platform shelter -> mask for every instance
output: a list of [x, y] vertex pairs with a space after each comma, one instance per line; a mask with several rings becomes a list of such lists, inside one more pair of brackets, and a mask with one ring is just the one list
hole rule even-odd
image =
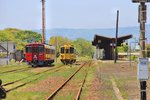
[[[96, 46], [96, 51], [99, 51], [101, 48], [103, 51], [103, 53], [104, 57], [102, 57], [103, 59], [110, 60], [114, 59], [114, 49], [116, 46], [115, 42], [115, 38], [107, 37], [95, 34], [97, 35], [94, 36], [94, 40], [92, 41], [92, 45], [95, 46]], [[121, 45], [124, 41], [129, 39], [133, 37], [132, 36], [131, 34], [123, 36], [117, 38], [117, 42], [118, 40], [117, 45], [117, 46], [121, 46]]]

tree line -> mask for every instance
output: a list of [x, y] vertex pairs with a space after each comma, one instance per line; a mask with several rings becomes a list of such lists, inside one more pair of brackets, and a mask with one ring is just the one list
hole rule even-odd
[[92, 56], [94, 52], [94, 48], [91, 43], [91, 42], [82, 38], [78, 38], [75, 40], [71, 40], [65, 37], [59, 36], [54, 36], [50, 38], [49, 43], [50, 44], [55, 45], [53, 46], [57, 46], [57, 52], [60, 52], [60, 47], [66, 44], [71, 44], [75, 47], [76, 51], [79, 56], [85, 56], [92, 57]]
[[[19, 50], [24, 50], [25, 45], [29, 43], [36, 42], [41, 42], [42, 38], [41, 34], [36, 32], [34, 32], [30, 30], [24, 30], [13, 28], [6, 28], [8, 29], [0, 30], [0, 42], [8, 41], [12, 41], [16, 43], [16, 49]], [[50, 37], [49, 42], [49, 44], [56, 46], [57, 44], [57, 52], [61, 51], [60, 50], [60, 47], [64, 45], [65, 44], [70, 44], [74, 45], [75, 48], [78, 55], [81, 56], [87, 56], [91, 57], [92, 56], [94, 52], [94, 48], [91, 43], [91, 42], [82, 38], [77, 38], [76, 40], [72, 40], [68, 38], [60, 36], [52, 36], [54, 37]]]
[[41, 42], [42, 39], [41, 34], [40, 34], [36, 32], [34, 32], [30, 30], [22, 30], [14, 28], [6, 28], [8, 29], [0, 30], [0, 42], [8, 41], [12, 41], [16, 43], [17, 50], [24, 50], [24, 46], [29, 43], [34, 42]]

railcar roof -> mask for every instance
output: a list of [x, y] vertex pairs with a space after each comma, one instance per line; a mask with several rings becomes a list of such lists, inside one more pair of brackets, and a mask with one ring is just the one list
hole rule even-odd
[[60, 47], [73, 47], [75, 46], [68, 44], [66, 44], [62, 46]]
[[27, 47], [29, 45], [45, 45], [41, 43], [30, 43], [28, 45], [27, 43]]
[[40, 43], [30, 43], [25, 46], [35, 45], [39, 45], [48, 46], [52, 46], [52, 45]]

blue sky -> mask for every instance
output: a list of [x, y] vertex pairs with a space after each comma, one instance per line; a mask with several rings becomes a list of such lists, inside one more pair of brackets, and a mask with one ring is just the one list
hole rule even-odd
[[[138, 26], [140, 24], [137, 22], [138, 8], [138, 4], [134, 4], [129, 0], [107, 0], [109, 1], [103, 0], [46, 0], [46, 27], [47, 29], [58, 28], [91, 28], [113, 28], [115, 27], [116, 17], [116, 10], [120, 10], [120, 19], [119, 26], [122, 27], [134, 26]], [[0, 29], [11, 27], [23, 29], [41, 29], [41, 4], [40, 0], [0, 0]], [[147, 6], [147, 10], [148, 8], [147, 15], [147, 24], [150, 24], [150, 2]]]

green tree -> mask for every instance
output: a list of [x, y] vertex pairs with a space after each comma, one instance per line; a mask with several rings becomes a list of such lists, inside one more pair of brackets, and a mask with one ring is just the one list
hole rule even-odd
[[91, 42], [82, 38], [79, 38], [74, 41], [73, 42], [74, 47], [75, 45], [76, 50], [80, 56], [90, 56], [91, 57], [94, 51], [94, 47], [92, 46]]
[[57, 51], [59, 52], [61, 46], [63, 46], [65, 44], [72, 44], [72, 41], [69, 39], [65, 37], [59, 36], [54, 36], [50, 38], [49, 43], [50, 44], [56, 46], [57, 44]]
[[41, 34], [39, 34], [39, 33], [28, 30], [22, 30], [14, 28], [8, 28], [4, 30], [0, 30], [0, 41], [12, 41], [16, 43], [16, 46], [18, 50], [23, 50], [25, 45], [28, 43], [30, 43], [34, 41], [35, 42], [40, 42], [42, 38], [41, 39]]
[[121, 46], [117, 47], [118, 48], [118, 52], [127, 52], [128, 50], [129, 49], [127, 44], [126, 43], [122, 43]]

